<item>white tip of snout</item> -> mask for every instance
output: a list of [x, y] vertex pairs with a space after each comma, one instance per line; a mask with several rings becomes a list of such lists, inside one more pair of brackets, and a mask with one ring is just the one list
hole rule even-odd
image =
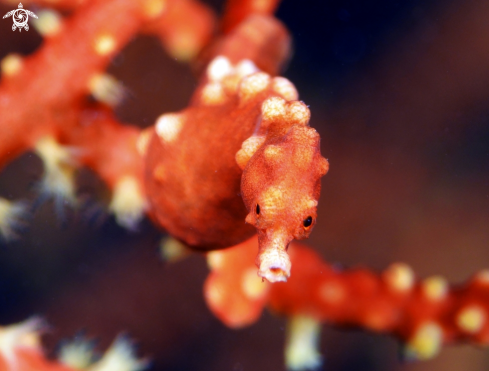
[[274, 248], [270, 249], [266, 249], [259, 253], [258, 259], [260, 263], [259, 268], [258, 275], [272, 283], [277, 282], [286, 282], [290, 276], [291, 264], [288, 254], [283, 250]]

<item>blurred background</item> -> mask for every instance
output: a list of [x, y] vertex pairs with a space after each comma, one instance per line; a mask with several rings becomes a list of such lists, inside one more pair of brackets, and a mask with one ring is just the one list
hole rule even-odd
[[[322, 134], [322, 154], [330, 160], [330, 171], [324, 179], [317, 226], [308, 242], [328, 261], [347, 267], [363, 264], [379, 271], [396, 260], [410, 263], [420, 278], [439, 273], [455, 283], [464, 281], [477, 270], [489, 267], [489, 2], [482, 0], [371, 0], [335, 0], [303, 2], [284, 0], [277, 14], [293, 34], [295, 52], [283, 74], [294, 82], [312, 112], [311, 125]], [[108, 202], [108, 189], [86, 169], [79, 173], [79, 191], [83, 206], [82, 211], [67, 211], [59, 218], [50, 202], [40, 204], [19, 241], [0, 244], [0, 324], [9, 324], [37, 314], [45, 317], [51, 326], [43, 338], [52, 356], [61, 340], [82, 334], [98, 340], [98, 349], [103, 350], [118, 333], [125, 332], [137, 341], [140, 354], [153, 359], [151, 371], [213, 370], [282, 370], [285, 320], [265, 313], [256, 325], [237, 331], [225, 328], [206, 308], [202, 295], [202, 284], [208, 272], [203, 256], [195, 255], [179, 263], [167, 264], [159, 256], [158, 243], [163, 234], [145, 220], [135, 234], [121, 229], [103, 212]], [[189, 67], [167, 57], [156, 39], [138, 36], [116, 57], [108, 71], [123, 80], [128, 95], [116, 114], [122, 121], [142, 126], [151, 125], [159, 114], [184, 109], [197, 83]], [[344, 330], [324, 326], [321, 342], [325, 371], [409, 370], [489, 370], [489, 351], [466, 345], [444, 348], [439, 358], [423, 363], [403, 363], [398, 356], [399, 344], [391, 338], [354, 330]], [[28, 152], [0, 173], [0, 196], [12, 199], [37, 199], [34, 188], [42, 173], [41, 161]], [[11, 22], [0, 22], [0, 58], [11, 52], [30, 54], [43, 41], [33, 28], [28, 32], [11, 32]], [[221, 13], [222, 1], [207, 2]], [[12, 7], [0, 4], [2, 15]]]

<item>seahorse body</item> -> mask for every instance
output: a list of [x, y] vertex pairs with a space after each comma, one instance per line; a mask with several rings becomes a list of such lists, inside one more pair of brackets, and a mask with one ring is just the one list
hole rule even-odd
[[[190, 107], [178, 113], [162, 115], [152, 130], [146, 151], [145, 181], [153, 218], [173, 235], [196, 249], [207, 250], [229, 247], [243, 241], [255, 232], [253, 225], [258, 229], [260, 241], [259, 274], [271, 281], [284, 280], [290, 275], [290, 264], [286, 251], [291, 239], [307, 237], [316, 219], [316, 209], [320, 188], [319, 178], [327, 172], [327, 162], [320, 154], [318, 133], [308, 126], [309, 110], [303, 103], [298, 101], [295, 87], [286, 79], [260, 72], [252, 62], [245, 60], [234, 66], [224, 57], [218, 57], [209, 65], [205, 82], [196, 92]], [[263, 212], [255, 217], [257, 202]], [[311, 222], [304, 228], [304, 220], [309, 217]]]
[[[257, 228], [260, 249], [256, 262], [259, 269], [258, 274], [272, 282], [285, 280], [290, 274], [290, 262], [286, 251], [292, 239], [302, 239], [307, 238], [316, 222], [318, 201], [320, 193], [320, 177], [328, 172], [329, 164], [320, 154], [318, 133], [306, 125], [309, 117], [309, 110], [300, 102], [292, 102], [288, 104], [280, 98], [271, 98], [274, 104], [285, 106], [285, 115], [288, 108], [298, 108], [299, 114], [307, 116], [307, 121], [302, 120], [303, 124], [295, 122], [292, 126], [284, 130], [285, 135], [274, 135], [270, 133], [278, 128], [270, 128], [264, 145], [257, 150], [244, 169], [241, 186], [243, 198], [249, 212], [245, 220]], [[277, 127], [287, 122], [287, 117], [277, 117]]]

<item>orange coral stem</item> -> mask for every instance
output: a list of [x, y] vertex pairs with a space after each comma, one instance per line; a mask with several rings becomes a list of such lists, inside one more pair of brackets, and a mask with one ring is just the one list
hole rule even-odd
[[[246, 272], [254, 266], [254, 252], [258, 241], [254, 238], [226, 251], [209, 254], [208, 259], [212, 271], [205, 285], [205, 296], [212, 311], [225, 323], [234, 327], [249, 324], [249, 318], [258, 318], [258, 313], [264, 306], [266, 301], [272, 312], [289, 317], [301, 315], [332, 324], [363, 327], [373, 331], [392, 334], [407, 343], [408, 355], [411, 348], [418, 352], [420, 338], [427, 337], [436, 351], [441, 344], [467, 341], [482, 345], [489, 345], [489, 271], [481, 271], [464, 285], [450, 286], [442, 277], [432, 277], [417, 282], [412, 271], [406, 264], [393, 264], [380, 275], [362, 267], [340, 271], [322, 260], [318, 254], [305, 245], [293, 242], [289, 250], [293, 270], [287, 283], [276, 283], [266, 290], [268, 300], [250, 300], [243, 288]], [[216, 259], [220, 264], [212, 263]]]
[[291, 41], [289, 33], [283, 24], [274, 17], [261, 14], [254, 14], [247, 18], [225, 35], [219, 35], [212, 43], [209, 47], [205, 49], [198, 62], [197, 67], [201, 72], [213, 58], [219, 56], [225, 56], [234, 64], [246, 59], [253, 61], [259, 69], [272, 75], [278, 75], [291, 54]]
[[393, 264], [379, 275], [363, 268], [339, 271], [321, 260], [318, 255], [306, 246], [299, 244], [292, 244], [290, 255], [295, 268], [288, 285], [274, 285], [270, 295], [270, 306], [272, 310], [286, 315], [307, 314], [320, 320], [336, 324], [361, 326], [375, 331], [392, 333], [404, 340], [410, 340], [422, 326], [430, 323], [439, 326], [444, 343], [465, 340], [480, 344], [489, 344], [489, 282], [487, 273], [481, 273], [461, 286], [450, 286], [442, 277], [433, 277], [416, 282], [411, 268], [404, 264]]
[[[141, 12], [136, 2], [117, 0], [108, 1], [95, 1], [85, 6], [70, 19], [61, 25], [64, 31], [48, 38], [38, 52], [25, 58], [19, 58], [15, 68], [3, 71], [2, 82], [0, 86], [0, 109], [2, 113], [0, 125], [4, 138], [0, 144], [0, 160], [5, 161], [33, 146], [40, 137], [48, 134], [56, 136], [57, 127], [65, 128], [77, 122], [72, 108], [75, 103], [89, 92], [89, 81], [93, 75], [105, 69], [113, 56], [134, 34], [143, 18], [134, 16]], [[87, 19], [91, 20], [87, 28]], [[125, 27], [119, 27], [122, 21]]]
[[76, 147], [79, 162], [93, 169], [110, 188], [114, 188], [118, 180], [125, 176], [131, 176], [142, 182], [143, 159], [138, 153], [137, 144], [141, 130], [137, 127], [119, 123], [114, 117], [110, 110], [102, 108], [92, 109], [88, 108], [79, 113], [80, 120], [79, 124], [61, 132], [60, 137], [61, 143]]
[[250, 0], [227, 0], [224, 16], [222, 22], [222, 30], [225, 34], [228, 33], [249, 16], [254, 14], [267, 15], [272, 15], [278, 7], [280, 0], [262, 0], [258, 1]]
[[[138, 2], [125, 0], [94, 0], [82, 5], [78, 11], [69, 19], [60, 21], [57, 32], [48, 36], [40, 50], [27, 57], [11, 56], [2, 62], [2, 80], [0, 86], [0, 109], [2, 113], [0, 120], [0, 128], [4, 137], [0, 145], [0, 166], [27, 149], [32, 148], [39, 138], [46, 135], [58, 137], [60, 130], [68, 132], [70, 127], [78, 124], [80, 112], [77, 107], [82, 98], [96, 89], [96, 80], [112, 59], [140, 29], [145, 21], [172, 23], [177, 15], [181, 18], [182, 10], [196, 9], [194, 13], [195, 18], [204, 18], [203, 14], [208, 14], [207, 8], [193, 2], [185, 2], [186, 6], [169, 6], [180, 9], [178, 14], [168, 13], [164, 7], [159, 9], [157, 5], [167, 3], [155, 1]], [[206, 26], [192, 28], [190, 24], [167, 33], [167, 38], [183, 38], [185, 32], [205, 38], [198, 43], [204, 43], [209, 34], [208, 30], [201, 35], [201, 31], [212, 23], [207, 15], [207, 20], [202, 21]]]
[[212, 10], [207, 6], [199, 2], [191, 0], [181, 0], [177, 1], [162, 1], [160, 7], [154, 6], [155, 19], [144, 26], [144, 31], [158, 36], [168, 52], [171, 56], [181, 61], [185, 61], [192, 60], [201, 51], [203, 47], [209, 43], [215, 31], [216, 16]]

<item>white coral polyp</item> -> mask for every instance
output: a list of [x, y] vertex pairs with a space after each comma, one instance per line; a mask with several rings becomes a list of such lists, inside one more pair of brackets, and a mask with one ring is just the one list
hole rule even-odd
[[15, 202], [0, 198], [0, 236], [7, 240], [10, 240], [16, 237], [16, 230], [19, 226], [23, 224], [22, 220], [27, 213], [27, 208], [25, 203], [19, 201]]
[[142, 218], [143, 218], [147, 203], [138, 180], [131, 176], [125, 176], [118, 181], [113, 191], [113, 194], [111, 202], [108, 209], [115, 215], [117, 223], [122, 226], [129, 229], [135, 229]]
[[74, 175], [75, 177], [75, 161], [73, 151], [57, 142], [53, 137], [48, 136], [40, 139], [35, 146], [36, 153], [42, 160], [44, 168], [44, 174], [40, 184], [41, 192], [57, 199], [67, 200], [72, 205], [76, 204]]
[[86, 370], [93, 371], [141, 371], [145, 369], [147, 365], [147, 361], [138, 359], [136, 357], [132, 345], [129, 340], [124, 337], [119, 336], [105, 353], [101, 360], [91, 366]]

